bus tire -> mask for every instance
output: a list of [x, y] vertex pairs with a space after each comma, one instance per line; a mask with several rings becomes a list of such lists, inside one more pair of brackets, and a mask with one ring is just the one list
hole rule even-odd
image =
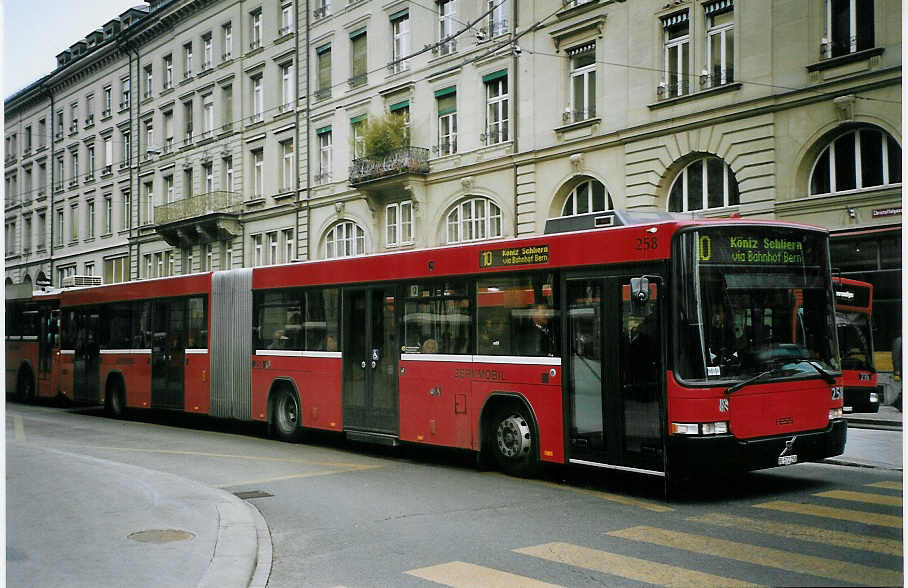
[[35, 400], [35, 385], [34, 378], [31, 371], [27, 366], [23, 366], [20, 370], [17, 381], [16, 392], [16, 399], [21, 402], [31, 402]]
[[496, 460], [501, 470], [507, 474], [518, 477], [530, 477], [538, 473], [540, 465], [537, 456], [537, 448], [538, 442], [532, 421], [529, 417], [525, 408], [517, 404], [509, 404], [498, 410], [493, 421], [490, 440]]
[[285, 386], [281, 386], [275, 390], [272, 399], [272, 426], [276, 437], [283, 441], [292, 442], [298, 441], [303, 433], [300, 427], [300, 406], [295, 394], [292, 390]]
[[121, 380], [115, 379], [109, 386], [106, 407], [109, 415], [114, 418], [124, 418], [126, 414], [125, 390]]

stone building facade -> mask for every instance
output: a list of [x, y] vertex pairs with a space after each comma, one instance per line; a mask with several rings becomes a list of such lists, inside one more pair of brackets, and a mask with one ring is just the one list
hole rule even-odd
[[[844, 275], [874, 282], [878, 352], [888, 351], [901, 326], [901, 4], [896, 0], [691, 0], [389, 1], [171, 0], [128, 11], [61, 54], [57, 70], [6, 100], [6, 266], [8, 283], [92, 272], [107, 281], [414, 248], [541, 233], [547, 219], [613, 208], [653, 207], [697, 215], [772, 218], [826, 225], [833, 233], [833, 262]], [[376, 158], [362, 146], [366, 126], [392, 113], [405, 116], [410, 146]]]

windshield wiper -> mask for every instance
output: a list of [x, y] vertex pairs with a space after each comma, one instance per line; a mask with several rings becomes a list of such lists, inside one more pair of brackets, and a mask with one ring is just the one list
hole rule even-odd
[[727, 388], [724, 392], [727, 396], [747, 386], [763, 381], [778, 371], [778, 368], [774, 368], [760, 373], [752, 377], [737, 383]]
[[801, 361], [806, 363], [815, 369], [820, 375], [823, 380], [830, 384], [835, 384], [835, 376], [831, 373], [820, 366], [817, 362], [805, 359]]

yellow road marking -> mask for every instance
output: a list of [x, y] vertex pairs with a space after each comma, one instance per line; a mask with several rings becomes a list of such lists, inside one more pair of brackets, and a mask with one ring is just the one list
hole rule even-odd
[[872, 504], [898, 507], [902, 507], [902, 498], [898, 496], [885, 495], [850, 491], [840, 490], [834, 490], [814, 494], [815, 496], [829, 498]]
[[706, 515], [688, 517], [688, 521], [731, 528], [743, 529], [798, 540], [830, 545], [858, 550], [868, 551], [897, 556], [901, 556], [903, 552], [903, 543], [898, 540], [881, 538], [850, 533], [791, 523], [780, 523], [717, 513], [712, 513]]
[[24, 424], [22, 416], [18, 415], [13, 415], [14, 437], [15, 441], [20, 442], [26, 442], [26, 437], [24, 429]]
[[903, 488], [902, 482], [894, 481], [883, 481], [865, 485], [871, 487], [886, 489], [898, 490], [902, 490]]
[[761, 566], [836, 580], [854, 584], [885, 585], [902, 585], [904, 575], [899, 571], [872, 567], [857, 563], [800, 554], [787, 550], [771, 548], [645, 526], [639, 526], [607, 533], [612, 536], [744, 562]]
[[216, 487], [227, 488], [237, 486], [251, 485], [302, 478], [314, 477], [339, 474], [347, 473], [379, 468], [383, 466], [374, 465], [370, 466], [362, 466], [354, 468], [350, 468], [339, 470], [334, 470], [304, 473], [281, 476], [221, 484]]
[[[565, 484], [535, 480], [523, 480], [523, 482], [535, 484], [570, 492], [594, 497], [613, 502], [645, 509], [656, 512], [672, 512], [674, 509], [665, 505], [615, 494], [582, 488], [573, 487]], [[514, 479], [499, 473], [492, 472], [488, 475], [500, 476], [509, 479]]]
[[845, 509], [835, 508], [817, 505], [796, 503], [787, 501], [773, 501], [754, 505], [754, 507], [797, 514], [857, 522], [886, 527], [903, 528], [902, 516], [897, 516]]
[[491, 588], [508, 588], [512, 587], [543, 588], [557, 587], [558, 585], [546, 583], [522, 576], [494, 569], [463, 562], [457, 561], [419, 569], [410, 570], [404, 573], [443, 585], [454, 587], [466, 587], [471, 588], [479, 586]]
[[679, 587], [724, 586], [738, 586], [751, 585], [738, 580], [622, 555], [615, 554], [604, 551], [558, 542], [513, 550], [523, 554], [649, 584]]
[[143, 448], [96, 446], [80, 446], [86, 448], [103, 450], [136, 452], [208, 457], [251, 460], [256, 461], [293, 463], [344, 468], [370, 468], [383, 467], [379, 465], [361, 464], [343, 462], [327, 462], [296, 458], [285, 458], [249, 455], [215, 453], [184, 450], [174, 450]]

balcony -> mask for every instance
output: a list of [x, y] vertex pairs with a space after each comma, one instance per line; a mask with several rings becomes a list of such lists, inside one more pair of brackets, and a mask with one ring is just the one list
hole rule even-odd
[[234, 238], [242, 233], [238, 218], [242, 208], [242, 197], [239, 193], [223, 191], [215, 191], [197, 195], [154, 207], [155, 231], [171, 246], [186, 247], [190, 245]]
[[380, 184], [379, 189], [383, 189], [390, 178], [396, 178], [402, 176], [418, 175], [425, 176], [429, 174], [429, 149], [417, 147], [407, 147], [394, 151], [382, 158], [355, 158], [350, 168], [350, 185], [357, 187], [362, 187], [367, 184]]
[[93, 126], [94, 124], [94, 116], [95, 115], [91, 114], [86, 117], [85, 124], [84, 128], [87, 129]]

